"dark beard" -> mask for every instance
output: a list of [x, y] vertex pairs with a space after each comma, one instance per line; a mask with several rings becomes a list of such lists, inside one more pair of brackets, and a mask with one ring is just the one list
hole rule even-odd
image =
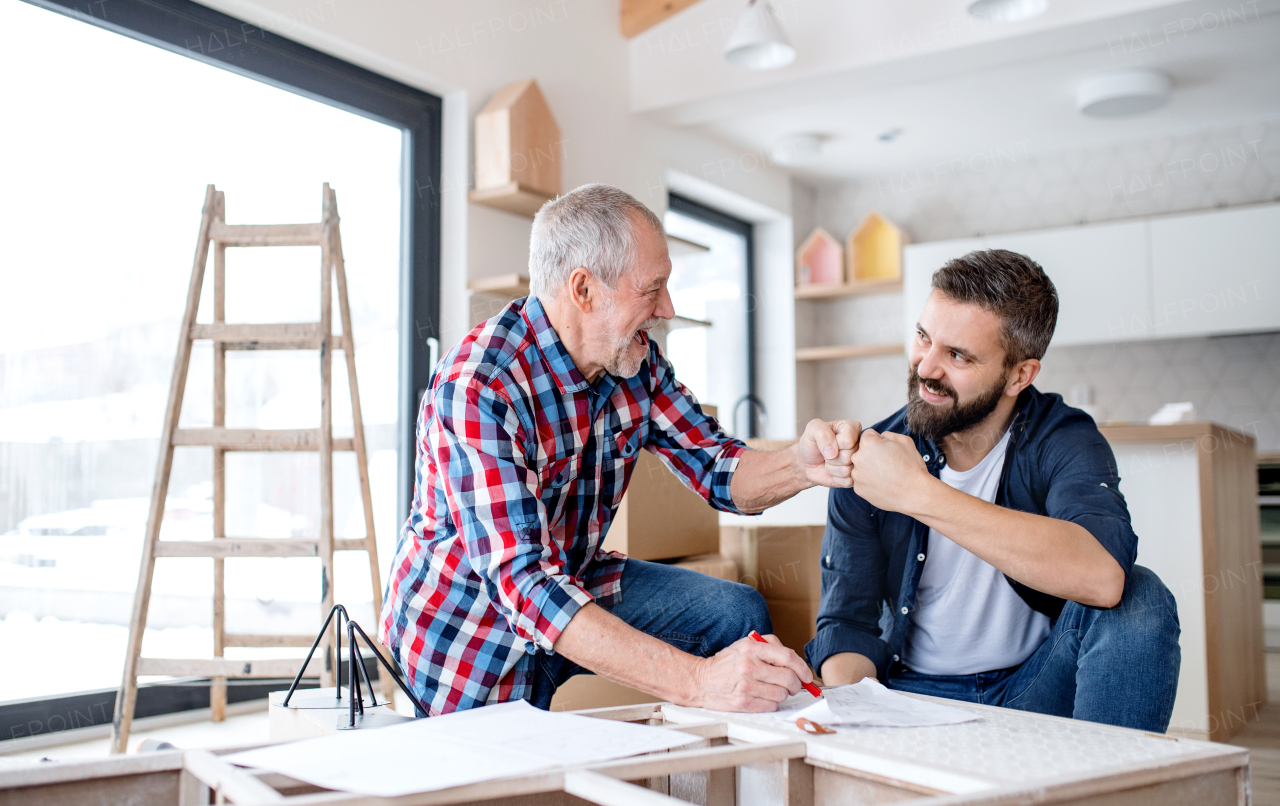
[[[1004, 392], [1004, 380], [999, 381], [972, 401], [962, 405], [955, 390], [932, 379], [924, 381], [919, 377], [915, 366], [909, 366], [907, 423], [911, 432], [927, 440], [938, 442], [945, 436], [966, 431], [984, 420], [997, 406]], [[947, 408], [938, 407], [920, 398], [918, 387], [923, 382], [928, 390], [936, 394], [944, 394], [951, 398], [953, 405]]]

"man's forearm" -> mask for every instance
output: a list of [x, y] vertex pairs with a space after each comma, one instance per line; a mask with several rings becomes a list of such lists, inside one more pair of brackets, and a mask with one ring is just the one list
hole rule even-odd
[[797, 458], [797, 445], [777, 451], [746, 450], [741, 454], [730, 484], [730, 490], [735, 506], [746, 513], [755, 514], [784, 501], [814, 484], [806, 478]]
[[820, 674], [824, 685], [833, 686], [856, 683], [865, 678], [877, 679], [877, 671], [874, 663], [867, 657], [857, 653], [845, 652], [830, 656], [822, 664]]
[[632, 627], [594, 603], [588, 603], [575, 614], [555, 642], [556, 652], [583, 667], [614, 682], [636, 689], [668, 701], [687, 702], [692, 695], [694, 657]]
[[924, 523], [1016, 580], [1036, 590], [1091, 606], [1111, 607], [1118, 603], [1123, 592], [1125, 572], [1092, 534], [1078, 524], [1044, 516], [1004, 508], [963, 493], [930, 476], [923, 490], [904, 498], [902, 512]]

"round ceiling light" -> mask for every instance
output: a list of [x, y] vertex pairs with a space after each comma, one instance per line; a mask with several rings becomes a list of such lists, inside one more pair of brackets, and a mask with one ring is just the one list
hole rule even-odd
[[1043, 13], [1048, 8], [1048, 0], [975, 0], [968, 5], [968, 12], [971, 16], [991, 22], [1013, 22], [1033, 18]]
[[1153, 110], [1167, 103], [1171, 94], [1172, 79], [1168, 73], [1150, 68], [1124, 68], [1101, 73], [1084, 80], [1077, 88], [1077, 107], [1084, 114], [1096, 117], [1121, 117], [1134, 115]]
[[821, 158], [824, 138], [818, 135], [805, 133], [787, 136], [778, 141], [770, 150], [770, 155], [775, 163], [785, 166], [802, 166], [812, 164]]
[[784, 67], [796, 59], [796, 51], [789, 42], [767, 0], [751, 0], [750, 4], [740, 17], [726, 45], [724, 54], [726, 59], [737, 66], [753, 70], [768, 70]]

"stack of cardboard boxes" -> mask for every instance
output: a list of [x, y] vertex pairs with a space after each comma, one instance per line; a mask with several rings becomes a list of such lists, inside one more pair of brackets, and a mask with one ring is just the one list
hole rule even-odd
[[[726, 526], [721, 529], [721, 552], [744, 569], [740, 581], [753, 586], [763, 595], [769, 610], [774, 633], [784, 644], [803, 656], [804, 645], [814, 637], [821, 587], [820, 555], [824, 526], [765, 526], [750, 528]], [[749, 559], [754, 553], [754, 569]]]

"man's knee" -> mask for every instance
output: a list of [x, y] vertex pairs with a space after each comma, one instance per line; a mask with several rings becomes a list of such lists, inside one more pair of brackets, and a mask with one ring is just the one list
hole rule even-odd
[[1178, 618], [1176, 600], [1168, 588], [1155, 572], [1142, 566], [1134, 565], [1126, 577], [1126, 582], [1121, 601], [1116, 610], [1137, 617], [1171, 620], [1174, 626], [1178, 626]]
[[761, 594], [750, 586], [739, 583], [726, 583], [716, 594], [716, 609], [720, 615], [718, 629], [721, 647], [726, 646], [746, 636], [753, 630], [765, 635], [772, 633], [772, 625], [766, 603]]

